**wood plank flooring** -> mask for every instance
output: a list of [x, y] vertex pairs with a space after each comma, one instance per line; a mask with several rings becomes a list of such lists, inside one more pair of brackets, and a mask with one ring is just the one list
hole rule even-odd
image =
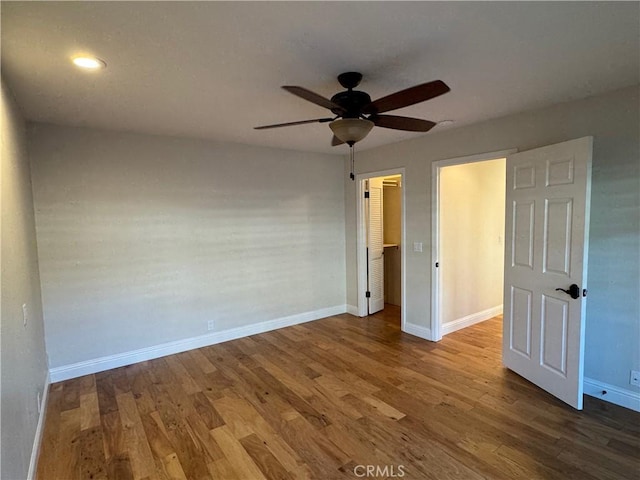
[[358, 478], [451, 479], [581, 479], [638, 479], [640, 475], [640, 414], [587, 397], [585, 411], [577, 412], [501, 366], [501, 321], [500, 317], [449, 335], [436, 344], [400, 332], [398, 308], [388, 305], [383, 313], [362, 319], [345, 314], [51, 385], [37, 478], [41, 480], [106, 479], [120, 480], [181, 479], [333, 479]]

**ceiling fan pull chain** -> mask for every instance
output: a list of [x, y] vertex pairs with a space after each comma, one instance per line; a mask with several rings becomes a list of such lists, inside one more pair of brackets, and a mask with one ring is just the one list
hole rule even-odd
[[349, 153], [350, 151], [350, 170], [351, 170], [350, 174], [350, 178], [353, 182], [355, 180], [354, 169], [355, 158], [354, 153], [354, 145], [352, 144], [351, 143]]

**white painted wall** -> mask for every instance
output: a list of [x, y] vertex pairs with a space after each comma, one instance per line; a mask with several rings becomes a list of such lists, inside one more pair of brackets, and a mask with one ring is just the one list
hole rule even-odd
[[384, 244], [397, 244], [397, 247], [389, 247], [384, 249], [384, 272], [385, 294], [385, 302], [394, 305], [401, 306], [401, 271], [402, 227], [401, 223], [402, 219], [402, 187], [400, 186], [387, 186], [383, 187], [383, 202]]
[[[42, 395], [48, 371], [45, 349], [43, 320], [30, 171], [26, 145], [25, 125], [9, 90], [2, 80], [0, 110], [0, 131], [1, 145], [0, 150], [1, 234], [0, 263], [1, 267], [0, 322], [0, 356], [1, 456], [2, 460], [0, 477], [4, 479], [26, 479], [38, 421], [37, 392]], [[27, 325], [23, 323], [23, 304], [27, 305], [28, 316]]]
[[441, 316], [443, 324], [451, 323], [502, 305], [504, 262], [505, 190], [506, 160], [502, 159], [444, 167], [440, 171], [440, 258], [442, 299], [441, 304]]
[[[631, 391], [640, 392], [638, 388], [629, 385], [629, 370], [640, 368], [640, 300], [638, 294], [640, 288], [640, 149], [639, 87], [635, 86], [610, 93], [441, 132], [434, 131], [410, 140], [366, 151], [366, 138], [360, 146], [356, 160], [357, 174], [403, 167], [407, 170], [404, 182], [407, 243], [424, 242], [423, 253], [407, 250], [406, 295], [407, 323], [426, 328], [431, 327], [431, 162], [487, 152], [516, 148], [522, 151], [589, 135], [594, 135], [589, 272], [589, 294], [587, 303], [585, 376]], [[346, 180], [347, 303], [355, 306], [357, 298], [356, 252], [356, 195], [353, 182]]]
[[44, 310], [47, 327], [47, 346], [52, 368], [208, 334], [207, 321], [214, 320], [215, 332], [336, 306], [345, 306], [345, 257], [343, 168], [340, 157], [223, 143], [36, 124], [29, 131]]
[[383, 205], [384, 243], [389, 244], [401, 244], [402, 234], [401, 218], [402, 198], [402, 186], [383, 186]]

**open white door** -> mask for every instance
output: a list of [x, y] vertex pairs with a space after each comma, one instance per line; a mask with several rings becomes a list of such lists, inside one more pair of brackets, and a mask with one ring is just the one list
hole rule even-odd
[[384, 309], [384, 256], [383, 233], [383, 178], [372, 178], [368, 180], [368, 201], [366, 201], [367, 221], [367, 246], [368, 284], [367, 288], [368, 296], [368, 313], [372, 314]]
[[592, 137], [578, 139], [507, 156], [507, 171], [505, 245], [503, 360], [505, 366], [577, 409], [583, 409], [583, 366], [586, 295]]

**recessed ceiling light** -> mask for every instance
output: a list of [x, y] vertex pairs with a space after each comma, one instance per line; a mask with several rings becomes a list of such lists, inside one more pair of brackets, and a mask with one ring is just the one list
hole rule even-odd
[[90, 70], [97, 70], [101, 69], [106, 68], [106, 63], [102, 60], [95, 57], [83, 56], [77, 56], [72, 59], [72, 62], [77, 66], [83, 69]]

